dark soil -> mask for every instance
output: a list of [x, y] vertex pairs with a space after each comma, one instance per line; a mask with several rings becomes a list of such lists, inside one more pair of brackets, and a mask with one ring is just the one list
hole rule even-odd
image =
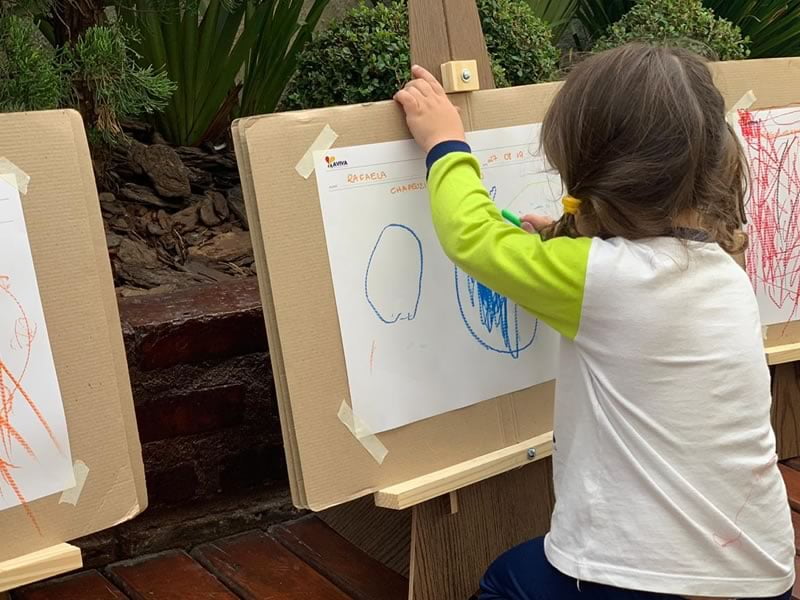
[[132, 124], [125, 127], [130, 139], [128, 144], [119, 146], [94, 162], [109, 252], [118, 293], [125, 296], [174, 290], [200, 283], [218, 282], [255, 275], [255, 268], [238, 171], [232, 145], [225, 143], [198, 148], [169, 146], [147, 126]]

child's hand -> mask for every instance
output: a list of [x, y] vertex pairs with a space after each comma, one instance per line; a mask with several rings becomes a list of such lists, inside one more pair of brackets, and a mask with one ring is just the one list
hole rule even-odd
[[522, 228], [531, 233], [538, 232], [547, 226], [553, 223], [553, 219], [546, 216], [530, 214], [521, 217], [522, 224]]
[[412, 66], [413, 79], [393, 97], [404, 109], [408, 126], [417, 143], [426, 154], [441, 141], [465, 141], [464, 127], [457, 109], [450, 101], [441, 85], [430, 72], [419, 66]]

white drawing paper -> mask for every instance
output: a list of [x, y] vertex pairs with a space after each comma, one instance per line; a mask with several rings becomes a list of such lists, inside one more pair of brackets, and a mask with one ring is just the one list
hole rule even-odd
[[[353, 410], [374, 433], [382, 432], [553, 379], [555, 375], [558, 335], [528, 313], [464, 274], [446, 258], [435, 235], [430, 213], [424, 156], [412, 140], [334, 149], [315, 154], [315, 166]], [[561, 183], [558, 175], [548, 168], [538, 153], [540, 125], [529, 125], [469, 133], [468, 140], [482, 167], [485, 185], [498, 206], [516, 213], [560, 214]]]
[[800, 107], [790, 107], [755, 111], [738, 110], [737, 132], [744, 147], [748, 165], [748, 195], [746, 199], [747, 229], [750, 241], [746, 254], [747, 270], [754, 287], [764, 325], [800, 320]]
[[65, 416], [45, 321], [19, 193], [6, 179], [0, 177], [0, 510], [28, 503], [43, 497], [60, 492], [75, 485]]

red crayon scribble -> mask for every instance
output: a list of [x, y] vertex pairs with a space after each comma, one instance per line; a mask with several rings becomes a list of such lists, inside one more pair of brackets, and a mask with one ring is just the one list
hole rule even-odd
[[714, 532], [713, 538], [719, 546], [724, 548], [734, 544], [739, 543], [743, 534], [738, 525], [741, 515], [745, 508], [750, 504], [752, 497], [761, 481], [762, 477], [772, 468], [778, 463], [778, 456], [774, 455], [769, 459], [767, 463], [752, 470], [752, 474], [751, 487], [742, 504], [736, 513], [733, 522], [736, 532], [733, 536], [726, 537]]
[[800, 315], [800, 109], [778, 112], [767, 110], [754, 113], [744, 110], [739, 111], [739, 123], [745, 143], [749, 173], [749, 191], [746, 206], [750, 244], [746, 254], [748, 274], [757, 293], [768, 298], [778, 309], [788, 307], [790, 321]]
[[28, 441], [12, 423], [15, 405], [24, 403], [31, 410], [57, 450], [63, 454], [62, 448], [49, 424], [34, 400], [24, 387], [23, 382], [30, 365], [33, 344], [36, 337], [36, 327], [29, 319], [23, 305], [12, 291], [9, 276], [0, 275], [0, 298], [4, 297], [11, 301], [16, 313], [11, 315], [13, 319], [13, 334], [9, 343], [11, 350], [22, 354], [22, 363], [16, 375], [13, 368], [0, 354], [0, 496], [4, 496], [4, 488], [10, 489], [25, 511], [37, 531], [41, 534], [38, 523], [16, 478], [12, 475], [12, 471], [19, 468], [11, 460], [12, 451], [17, 446], [32, 458], [36, 459], [36, 453]]

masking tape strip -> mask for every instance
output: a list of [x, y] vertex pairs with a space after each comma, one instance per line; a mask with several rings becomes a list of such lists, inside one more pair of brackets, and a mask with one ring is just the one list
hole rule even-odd
[[295, 167], [295, 169], [303, 178], [307, 179], [314, 170], [314, 153], [318, 151], [324, 151], [330, 148], [339, 136], [327, 123], [320, 133], [307, 150]]
[[77, 504], [82, 492], [90, 470], [88, 466], [80, 460], [76, 460], [74, 463], [73, 468], [75, 480], [75, 486], [63, 492], [59, 500], [59, 504], [70, 504], [74, 506]]
[[352, 411], [347, 403], [343, 401], [338, 412], [338, 418], [348, 429], [353, 435], [372, 456], [378, 464], [382, 464], [389, 450], [382, 443], [365, 425]]
[[755, 103], [757, 99], [752, 90], [749, 90], [733, 105], [726, 115], [726, 119], [731, 126], [735, 128], [738, 117], [738, 111], [747, 109]]
[[23, 195], [27, 193], [28, 185], [30, 178], [26, 173], [12, 162], [0, 156], [0, 180], [2, 180], [9, 184], [16, 189]]

